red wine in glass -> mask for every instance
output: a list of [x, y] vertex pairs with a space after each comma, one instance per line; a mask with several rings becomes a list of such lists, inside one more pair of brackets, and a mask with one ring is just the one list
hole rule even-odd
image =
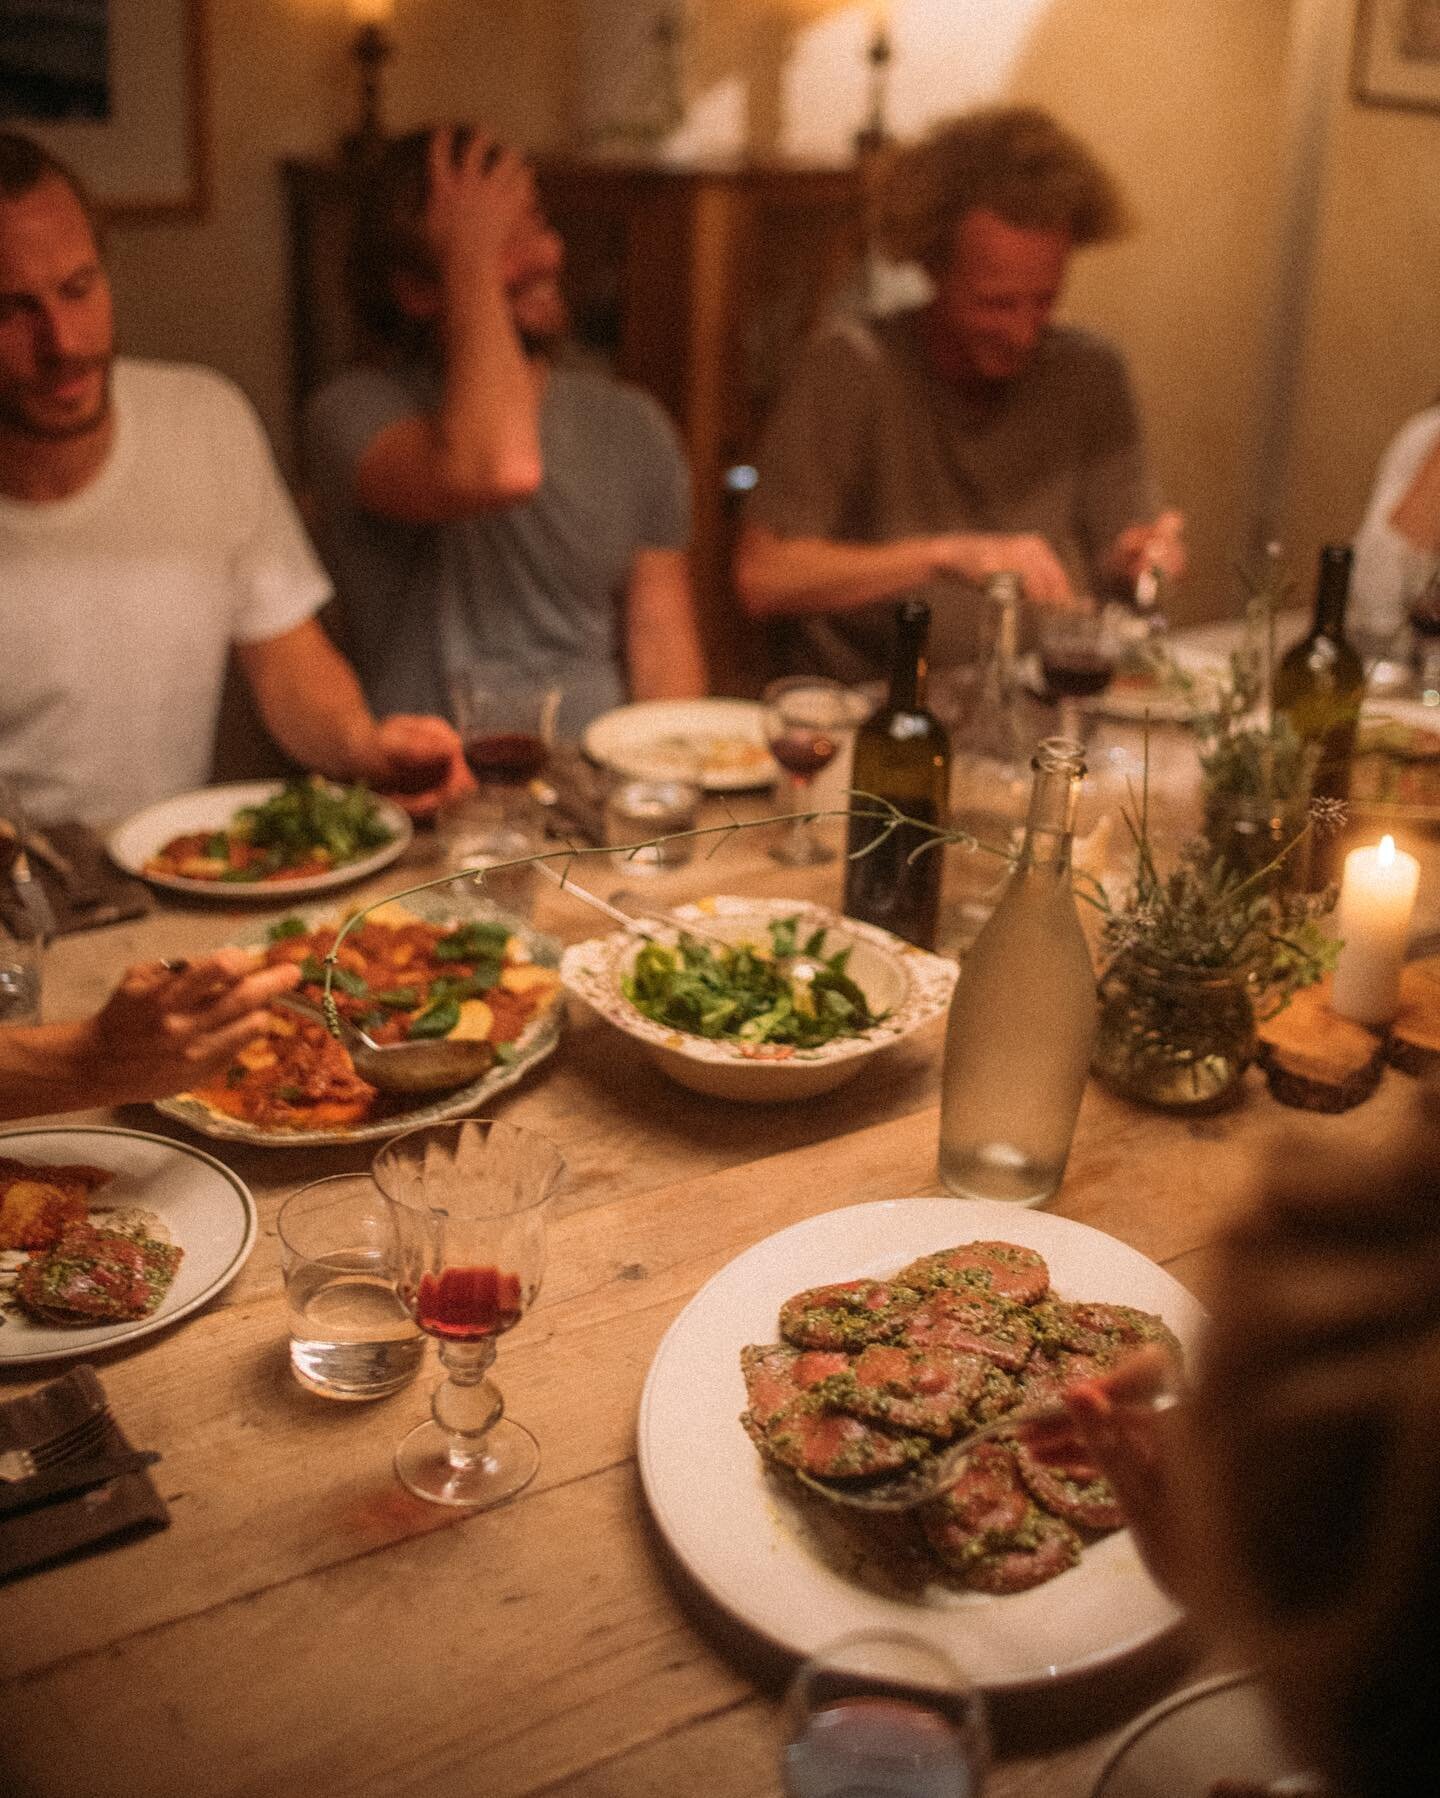
[[1062, 656], [1042, 655], [1042, 670], [1047, 690], [1056, 698], [1078, 699], [1095, 696], [1106, 689], [1114, 675], [1115, 660], [1103, 653], [1072, 650]]
[[468, 737], [464, 744], [465, 759], [479, 783], [523, 787], [541, 772], [547, 760], [546, 744], [539, 735], [521, 732], [499, 732]]
[[413, 1307], [416, 1320], [425, 1332], [447, 1341], [472, 1342], [495, 1336], [517, 1324], [524, 1313], [520, 1277], [494, 1266], [446, 1267], [439, 1274], [423, 1273]]
[[833, 760], [839, 746], [837, 738], [821, 730], [789, 727], [767, 738], [768, 748], [776, 761], [799, 780], [809, 781]]
[[393, 769], [384, 780], [381, 791], [402, 795], [425, 793], [442, 785], [450, 771], [451, 759], [449, 753], [436, 753], [420, 760], [401, 764]]

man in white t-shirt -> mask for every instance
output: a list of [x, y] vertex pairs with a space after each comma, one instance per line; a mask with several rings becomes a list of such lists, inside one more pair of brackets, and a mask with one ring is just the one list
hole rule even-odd
[[259, 421], [238, 388], [208, 370], [115, 358], [110, 288], [85, 200], [70, 173], [24, 136], [0, 132], [0, 769], [37, 817], [110, 821], [158, 798], [203, 784], [209, 772], [227, 654], [232, 646], [268, 729], [294, 761], [338, 778], [363, 779], [423, 812], [468, 781], [454, 730], [437, 717], [373, 717], [352, 670], [314, 616], [331, 591], [278, 475]]
[[1409, 419], [1388, 446], [1378, 467], [1364, 520], [1355, 540], [1349, 622], [1366, 647], [1374, 649], [1394, 638], [1405, 624], [1407, 609], [1440, 573], [1440, 402]]

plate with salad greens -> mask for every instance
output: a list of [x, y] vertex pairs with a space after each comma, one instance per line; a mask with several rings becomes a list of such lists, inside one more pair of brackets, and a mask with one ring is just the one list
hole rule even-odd
[[646, 926], [647, 936], [624, 931], [572, 946], [561, 957], [561, 977], [566, 989], [639, 1044], [656, 1065], [679, 1083], [708, 1096], [751, 1102], [777, 1102], [816, 1096], [857, 1074], [866, 1059], [942, 1016], [958, 971], [953, 961], [926, 953], [885, 931], [802, 901], [718, 896], [673, 910], [674, 925]]
[[166, 799], [133, 815], [113, 831], [107, 845], [111, 857], [122, 869], [164, 890], [220, 900], [253, 904], [323, 892], [365, 877], [393, 862], [411, 841], [412, 825], [403, 810], [360, 785], [343, 786], [316, 775], [284, 781], [222, 784]]

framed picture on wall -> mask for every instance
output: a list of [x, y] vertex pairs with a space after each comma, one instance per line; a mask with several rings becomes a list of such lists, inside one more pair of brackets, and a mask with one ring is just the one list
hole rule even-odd
[[199, 216], [206, 198], [201, 0], [8, 0], [0, 9], [0, 126], [31, 134], [76, 170], [107, 217]]
[[1440, 110], [1440, 0], [1362, 0], [1358, 11], [1352, 84], [1357, 99], [1379, 105]]

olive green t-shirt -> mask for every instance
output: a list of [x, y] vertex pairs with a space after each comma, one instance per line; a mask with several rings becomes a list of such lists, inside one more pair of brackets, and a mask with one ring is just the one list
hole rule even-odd
[[[785, 537], [814, 536], [859, 544], [954, 531], [1040, 533], [1050, 542], [1079, 592], [1096, 591], [1099, 561], [1122, 528], [1154, 517], [1159, 507], [1148, 476], [1136, 406], [1121, 355], [1103, 340], [1076, 328], [1051, 326], [1027, 370], [993, 397], [972, 399], [933, 371], [920, 334], [920, 310], [876, 320], [836, 319], [807, 345], [763, 435], [747, 518]], [[881, 676], [888, 667], [894, 604], [902, 598], [920, 596], [932, 605], [931, 664], [975, 660], [987, 635], [974, 589], [956, 577], [940, 576], [880, 604], [787, 620], [784, 658], [799, 669], [851, 681]]]

